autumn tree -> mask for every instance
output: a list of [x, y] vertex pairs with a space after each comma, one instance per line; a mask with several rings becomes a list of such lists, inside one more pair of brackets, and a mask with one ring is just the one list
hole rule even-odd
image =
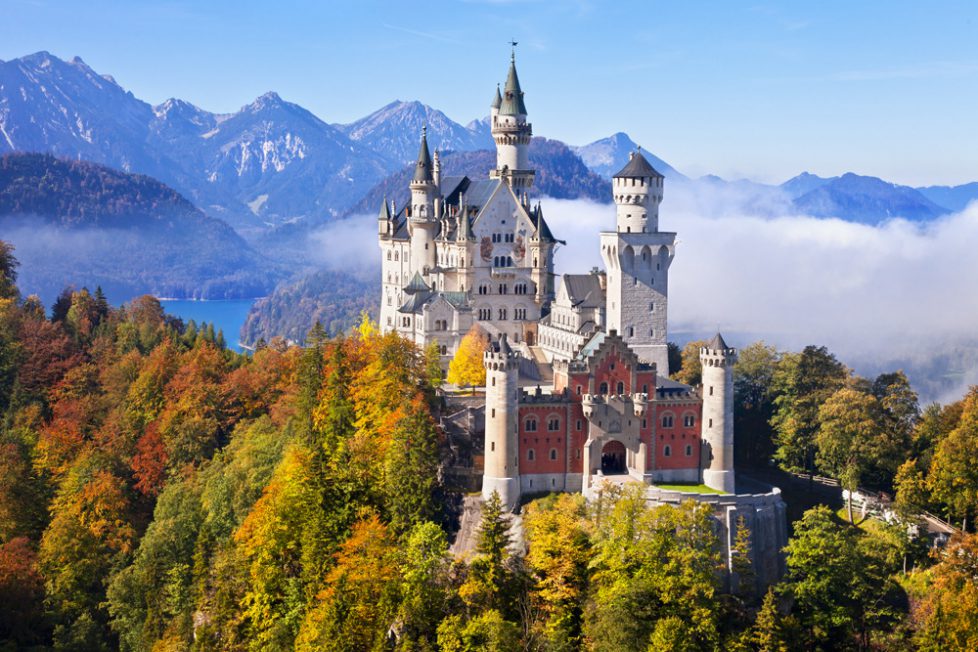
[[967, 518], [978, 506], [978, 467], [974, 463], [974, 454], [978, 447], [978, 385], [971, 388], [962, 403], [962, 410], [956, 427], [938, 443], [932, 460], [928, 479], [933, 496], [946, 505], [947, 513], [962, 520], [962, 529], [966, 529]]
[[484, 335], [480, 328], [476, 325], [463, 337], [456, 352], [449, 366], [447, 381], [459, 387], [475, 387], [484, 385], [486, 381], [486, 371], [484, 365], [484, 355], [487, 348], [487, 343]]
[[978, 620], [975, 616], [978, 611], [978, 535], [959, 535], [940, 555], [940, 562], [927, 572], [929, 584], [913, 604], [912, 616], [916, 629], [914, 642], [919, 650], [934, 652], [946, 650], [978, 650]]
[[0, 298], [7, 299], [17, 299], [19, 296], [19, 291], [16, 284], [17, 278], [17, 269], [19, 266], [19, 262], [14, 254], [14, 246], [10, 243], [6, 241], [0, 240]]
[[700, 359], [700, 349], [704, 347], [708, 344], [707, 340], [692, 340], [683, 347], [681, 354], [681, 365], [678, 372], [674, 375], [674, 379], [683, 383], [694, 386], [702, 383], [702, 367]]
[[889, 455], [880, 425], [879, 404], [873, 396], [851, 388], [842, 388], [826, 400], [818, 411], [819, 429], [816, 436], [817, 451], [816, 460], [820, 468], [840, 480], [842, 487], [848, 491], [847, 506], [849, 521], [853, 524], [852, 496], [858, 489], [860, 480], [867, 466], [873, 461]]

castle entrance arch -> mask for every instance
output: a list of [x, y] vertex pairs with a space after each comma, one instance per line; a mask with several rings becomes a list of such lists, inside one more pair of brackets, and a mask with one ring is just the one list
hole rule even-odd
[[610, 475], [626, 473], [626, 448], [622, 442], [615, 440], [610, 440], [603, 446], [601, 456], [601, 470], [604, 475]]

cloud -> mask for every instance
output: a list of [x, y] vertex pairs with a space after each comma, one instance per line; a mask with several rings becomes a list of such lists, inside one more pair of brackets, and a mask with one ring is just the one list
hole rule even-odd
[[[905, 367], [926, 399], [959, 397], [968, 384], [978, 383], [978, 267], [974, 253], [978, 246], [978, 202], [962, 212], [921, 226], [897, 218], [879, 227], [791, 214], [769, 217], [735, 213], [726, 202], [724, 211], [709, 211], [711, 197], [701, 195], [697, 204], [673, 207], [664, 201], [660, 215], [660, 229], [678, 231], [677, 255], [670, 271], [670, 331], [677, 340], [682, 333], [696, 337], [720, 328], [742, 345], [760, 337], [782, 348], [796, 350], [808, 344], [825, 344], [843, 360], [866, 375]], [[557, 272], [584, 272], [600, 263], [597, 231], [614, 228], [614, 208], [583, 201], [545, 200], [547, 220], [556, 236], [569, 242], [557, 254]]]
[[[924, 400], [955, 400], [972, 384], [978, 384], [978, 246], [978, 201], [962, 212], [922, 225], [896, 219], [877, 227], [788, 213], [787, 204], [776, 197], [758, 199], [755, 191], [698, 184], [695, 194], [677, 189], [667, 193], [660, 214], [660, 228], [677, 232], [677, 254], [670, 271], [669, 338], [679, 342], [721, 330], [739, 347], [761, 338], [783, 350], [798, 350], [809, 344], [824, 345], [859, 373], [868, 376], [900, 368], [905, 369]], [[603, 265], [599, 253], [599, 231], [614, 229], [615, 207], [586, 201], [541, 199], [551, 230], [568, 244], [557, 248], [557, 273], [582, 273]], [[364, 215], [330, 225], [309, 238], [316, 262], [333, 269], [365, 274], [380, 273], [374, 216]]]

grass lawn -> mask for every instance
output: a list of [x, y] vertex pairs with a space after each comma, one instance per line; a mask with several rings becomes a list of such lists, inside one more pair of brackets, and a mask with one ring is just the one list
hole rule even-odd
[[727, 493], [707, 486], [704, 484], [681, 483], [675, 484], [655, 484], [654, 487], [664, 490], [692, 493], [709, 494], [716, 494], [721, 495]]

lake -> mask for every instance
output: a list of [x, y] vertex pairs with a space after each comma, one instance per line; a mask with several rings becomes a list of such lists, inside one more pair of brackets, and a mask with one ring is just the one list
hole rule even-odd
[[223, 330], [228, 346], [237, 351], [242, 351], [239, 340], [240, 332], [252, 305], [256, 299], [232, 300], [214, 300], [210, 301], [196, 300], [161, 299], [161, 304], [167, 313], [181, 318], [186, 322], [193, 319], [198, 325], [202, 322], [213, 323], [216, 331]]

